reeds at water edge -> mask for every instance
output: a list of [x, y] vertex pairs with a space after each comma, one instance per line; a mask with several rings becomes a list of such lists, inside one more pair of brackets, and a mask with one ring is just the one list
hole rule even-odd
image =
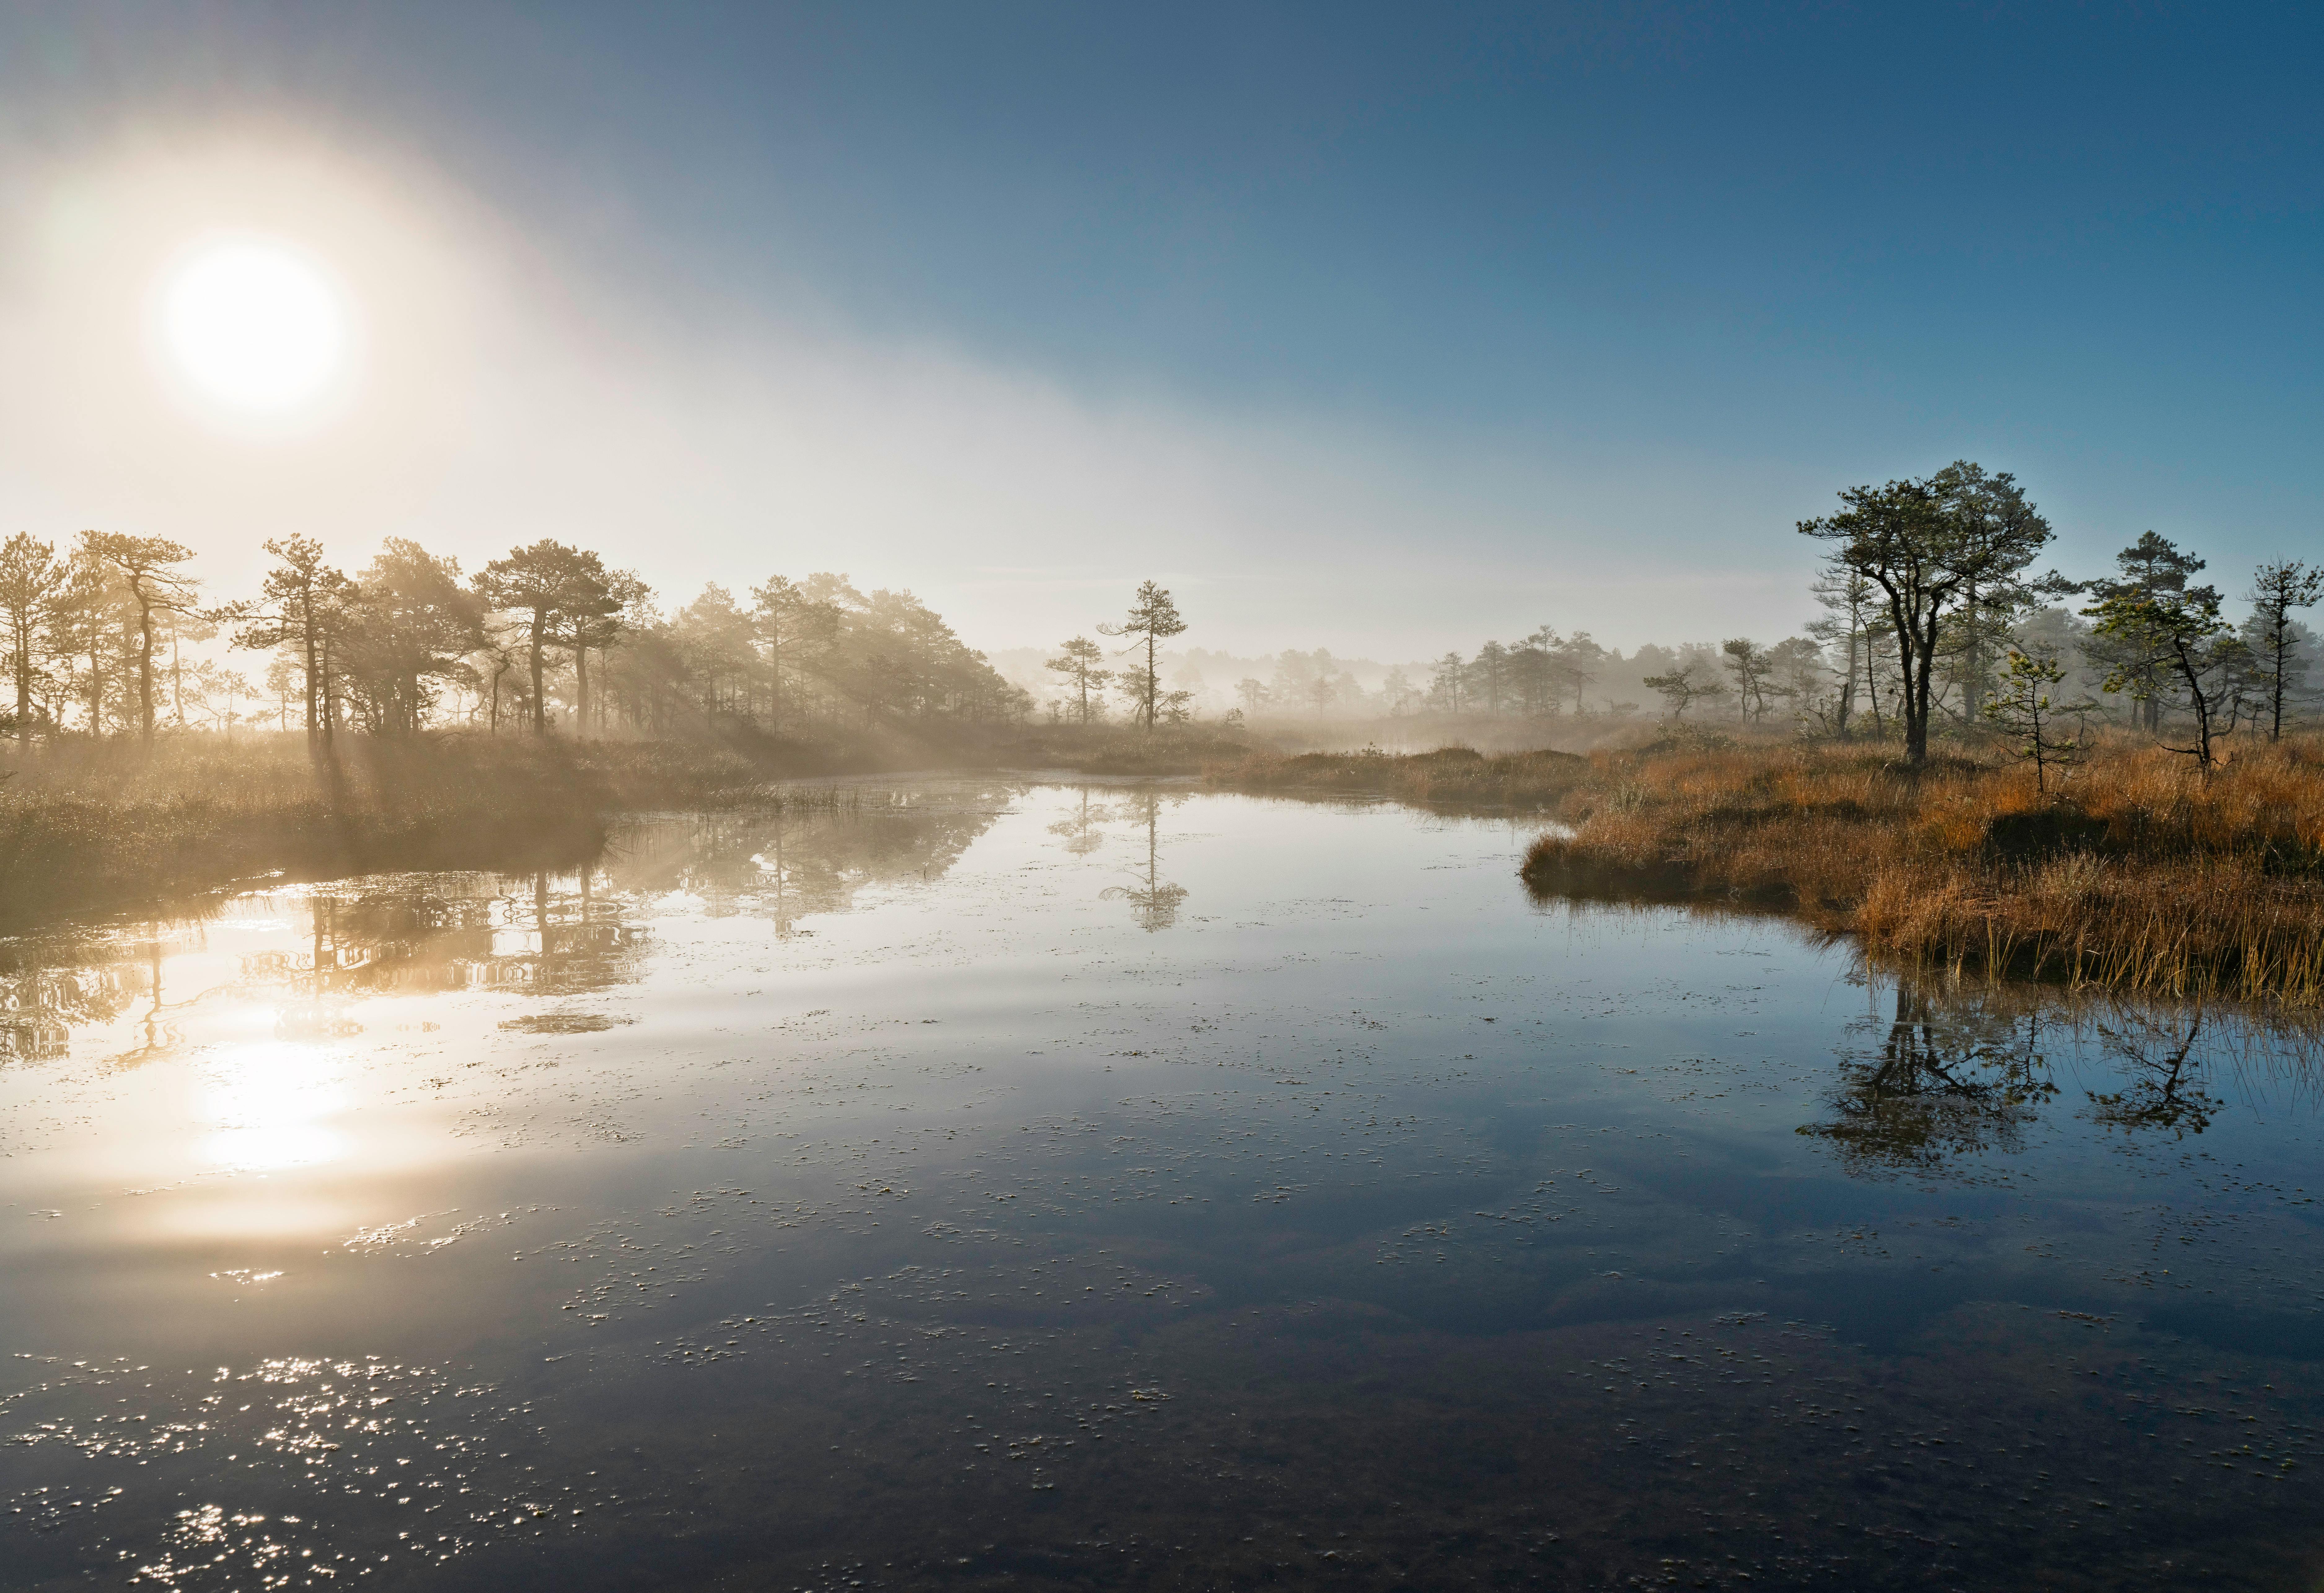
[[1735, 746], [1677, 740], [1638, 750], [1484, 755], [1459, 747], [1408, 757], [1370, 752], [1252, 757], [1205, 771], [1213, 786], [1289, 795], [1374, 795], [1433, 807], [1482, 806], [1542, 815], [1560, 826], [1533, 843], [1520, 871], [1537, 894], [1726, 903], [1790, 914], [1823, 931], [1854, 935], [1882, 960], [2144, 993], [2324, 1007], [2324, 736], [2246, 742], [2208, 777], [2178, 753], [2126, 739], [2104, 744], [2051, 792], [1999, 750], [1907, 765], [1880, 745], [1769, 741]]
[[2000, 760], [1935, 760], [1915, 769], [1874, 751], [1809, 745], [1600, 755], [1559, 807], [1572, 832], [1541, 837], [1527, 853], [1522, 873], [1536, 889], [1632, 888], [1777, 906], [1821, 927], [1860, 935], [1868, 952], [1891, 960], [2175, 997], [2324, 1005], [2324, 743], [2305, 738], [2249, 747], [2208, 778], [2182, 756], [2127, 742], [2103, 747], [2055, 793], [2039, 792], [2030, 771]]
[[168, 738], [149, 752], [132, 744], [85, 742], [14, 751], [0, 786], [0, 932], [271, 875], [310, 879], [369, 870], [571, 864], [603, 843], [606, 815], [625, 809], [698, 807], [746, 799], [764, 783], [748, 761], [715, 749], [653, 743], [571, 743], [554, 739], [451, 734], [385, 740], [345, 736], [320, 756], [300, 735]]

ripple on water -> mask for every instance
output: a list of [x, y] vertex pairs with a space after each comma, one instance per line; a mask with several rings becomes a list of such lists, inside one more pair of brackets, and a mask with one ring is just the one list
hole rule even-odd
[[2324, 1262], [2313, 1215], [2314, 1098], [2304, 1044], [2236, 1017], [1885, 981], [1775, 925], [1660, 909], [1536, 908], [1509, 874], [1526, 836], [1499, 827], [1190, 793], [933, 783], [876, 812], [718, 815], [641, 826], [586, 877], [394, 876], [254, 897], [205, 922], [84, 937], [0, 971], [19, 1023], [0, 1080], [0, 1196], [32, 1219], [0, 1229], [16, 1377], [0, 1394], [0, 1560], [28, 1587], [111, 1576], [180, 1586], [1231, 1585], [2126, 1586], [2285, 1586], [2324, 1541], [2312, 1487]]

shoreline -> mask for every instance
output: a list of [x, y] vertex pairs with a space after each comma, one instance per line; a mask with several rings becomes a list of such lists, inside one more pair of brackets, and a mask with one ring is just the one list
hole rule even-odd
[[0, 936], [19, 935], [272, 879], [302, 882], [379, 871], [571, 868], [602, 848], [610, 824], [628, 815], [777, 802], [798, 788], [946, 773], [992, 776], [1039, 766], [1055, 777], [1107, 781], [1198, 778], [1207, 761], [1249, 746], [1198, 734], [1129, 735], [1117, 731], [1016, 727], [941, 741], [872, 732], [844, 743], [588, 741], [452, 732], [386, 739], [343, 735], [327, 755], [311, 754], [302, 735], [167, 737], [149, 753], [130, 744], [70, 741], [14, 752], [0, 786]]
[[0, 791], [0, 935], [12, 935], [270, 879], [300, 882], [388, 870], [570, 869], [597, 854], [611, 824], [630, 815], [779, 803], [884, 778], [969, 777], [1118, 782], [1199, 778], [1206, 787], [1310, 800], [1373, 796], [1426, 810], [1499, 814], [1545, 826], [1517, 871], [1536, 898], [1723, 907], [1785, 916], [1901, 966], [2173, 998], [2324, 1008], [2324, 737], [2256, 745], [2209, 778], [2162, 750], [2120, 742], [2101, 749], [2061, 791], [2037, 792], [2030, 771], [1993, 759], [1941, 758], [1914, 768], [1864, 745], [1664, 743], [1634, 750], [1285, 754], [1193, 737], [1133, 745], [1117, 737], [998, 737], [971, 758], [911, 757], [909, 769], [788, 770], [727, 748], [699, 744], [450, 735], [377, 741], [350, 738], [329, 761], [310, 760], [301, 740], [166, 745], [147, 760], [96, 748], [26, 760]]
[[2102, 747], [2061, 791], [2037, 792], [2032, 770], [1988, 758], [1935, 758], [1918, 767], [1895, 762], [1886, 749], [1794, 742], [1730, 747], [1669, 743], [1637, 751], [1486, 756], [1470, 752], [1257, 757], [1210, 771], [1213, 787], [1296, 796], [1379, 795], [1425, 807], [1492, 794], [1561, 825], [1529, 847], [1519, 874], [1536, 896], [1733, 906], [1781, 914], [1826, 933], [1856, 936], [1878, 958], [1948, 973], [2026, 979], [2161, 997], [2324, 1007], [2324, 740], [2306, 736], [2255, 745], [2209, 777], [2164, 750], [2123, 742]]

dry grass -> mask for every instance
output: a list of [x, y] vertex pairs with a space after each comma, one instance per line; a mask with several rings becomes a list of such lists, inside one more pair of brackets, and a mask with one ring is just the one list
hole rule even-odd
[[605, 815], [622, 809], [706, 806], [749, 794], [761, 777], [746, 760], [713, 749], [645, 743], [574, 746], [523, 737], [448, 735], [384, 743], [345, 737], [334, 760], [318, 765], [299, 736], [164, 741], [149, 758], [134, 746], [79, 743], [13, 757], [0, 792], [0, 932], [208, 890], [263, 875], [312, 879], [370, 870], [568, 865], [591, 855], [603, 843]]
[[591, 741], [450, 732], [391, 741], [344, 735], [327, 763], [310, 758], [303, 735], [166, 736], [149, 754], [133, 743], [71, 741], [24, 750], [0, 746], [0, 933], [229, 887], [255, 878], [325, 879], [367, 871], [573, 866], [597, 852], [612, 814], [840, 801], [786, 791], [773, 781], [807, 775], [1047, 760], [1108, 773], [1188, 773], [1241, 745], [1204, 732], [1173, 731], [1151, 737], [1105, 725], [1027, 741], [1015, 727], [970, 726], [942, 741], [882, 731], [827, 746], [756, 736], [718, 745], [696, 741]]
[[1197, 774], [1215, 760], [1239, 759], [1250, 749], [1240, 734], [1204, 724], [1161, 726], [1151, 733], [1128, 724], [1041, 725], [1021, 732], [1019, 737], [972, 757], [954, 757], [955, 763], [1027, 769], [1070, 769], [1098, 776], [1176, 776]]
[[1336, 794], [1384, 796], [1419, 806], [1473, 807], [1480, 806], [1536, 811], [1549, 808], [1593, 776], [1593, 760], [1572, 753], [1539, 750], [1489, 756], [1455, 746], [1421, 754], [1400, 756], [1372, 750], [1355, 753], [1313, 752], [1289, 756], [1263, 752], [1204, 769], [1207, 783], [1238, 789], [1299, 795]]
[[1572, 833], [1543, 836], [1526, 857], [1524, 877], [1541, 892], [1719, 897], [1785, 908], [1823, 928], [1858, 935], [1874, 955], [1951, 970], [2052, 979], [2144, 994], [2324, 1005], [2324, 741], [2253, 746], [2207, 781], [2181, 756], [2128, 745], [2105, 749], [2059, 793], [2038, 795], [2030, 771], [2013, 765], [1938, 760], [1915, 771], [1872, 752], [1805, 747], [1599, 755], [1558, 810]]

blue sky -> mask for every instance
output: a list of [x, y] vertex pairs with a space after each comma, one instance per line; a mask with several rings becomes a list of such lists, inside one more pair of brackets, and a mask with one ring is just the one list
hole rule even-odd
[[[951, 538], [816, 498], [835, 557], [798, 530], [784, 563], [852, 566], [916, 587], [990, 646], [1044, 640], [1084, 592], [1153, 570], [1211, 595], [1220, 644], [1424, 652], [1549, 622], [1621, 640], [1796, 627], [1805, 554], [1789, 527], [1849, 482], [1925, 472], [1960, 456], [2018, 473], [2061, 528], [2061, 562], [2082, 574], [2149, 525], [2201, 548], [2223, 574], [2313, 545], [2319, 510], [2318, 13], [2292, 7], [2052, 6], [18, 6], [0, 27], [1, 124], [20, 160], [48, 170], [138, 128], [198, 129], [251, 118], [430, 180], [524, 242], [531, 280], [558, 282], [606, 345], [651, 346], [659, 376], [758, 337], [813, 343], [822, 361], [939, 363], [982, 425], [1014, 395], [1111, 437], [1120, 500], [1144, 497], [1140, 461], [1167, 457], [1208, 483], [1160, 520], [1109, 528], [1101, 483], [1044, 507], [1044, 458], [1089, 432], [1031, 426], [1007, 500], [1048, 527], [1015, 546], [991, 502]], [[781, 521], [782, 484], [713, 449], [702, 467], [734, 474], [730, 524], [703, 511], [697, 557], [645, 542], [673, 589], [750, 550], [753, 494]], [[457, 535], [466, 488], [449, 479], [414, 523]], [[1305, 520], [1252, 482], [1325, 506]], [[924, 383], [913, 426], [947, 425]], [[884, 445], [929, 459], [908, 427]]]

